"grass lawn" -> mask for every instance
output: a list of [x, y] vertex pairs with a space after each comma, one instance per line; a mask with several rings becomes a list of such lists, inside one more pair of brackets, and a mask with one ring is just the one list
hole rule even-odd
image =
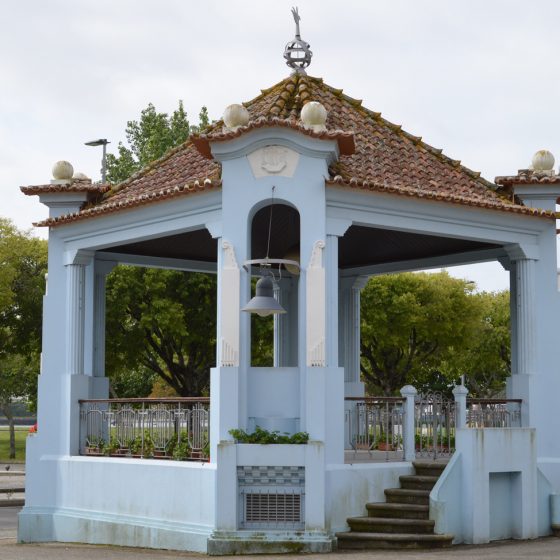
[[16, 441], [16, 460], [9, 459], [9, 431], [7, 427], [0, 427], [0, 463], [10, 463], [25, 462], [25, 447], [26, 437], [28, 433], [28, 428], [20, 429], [16, 429], [15, 433]]

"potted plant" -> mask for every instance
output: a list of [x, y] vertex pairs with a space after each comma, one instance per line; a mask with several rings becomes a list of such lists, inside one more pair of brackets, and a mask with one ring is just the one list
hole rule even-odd
[[105, 450], [106, 444], [103, 438], [92, 436], [88, 441], [86, 445], [86, 455], [103, 455]]
[[183, 431], [180, 435], [178, 439], [173, 446], [172, 455], [173, 459], [181, 461], [188, 459], [191, 455], [191, 448], [188, 439], [188, 434]]

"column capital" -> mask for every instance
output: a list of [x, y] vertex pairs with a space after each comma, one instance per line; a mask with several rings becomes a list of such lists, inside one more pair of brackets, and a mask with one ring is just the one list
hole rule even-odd
[[347, 276], [339, 278], [339, 285], [341, 289], [350, 290], [357, 290], [359, 291], [363, 289], [367, 283], [369, 279], [369, 275], [362, 275], [358, 276]]
[[82, 249], [76, 250], [68, 250], [64, 252], [64, 266], [73, 265], [89, 265], [92, 261], [95, 255], [95, 251]]
[[539, 248], [537, 245], [521, 244], [512, 244], [504, 246], [504, 248], [509, 258], [512, 262], [523, 260], [538, 260], [540, 256], [539, 253]]
[[220, 221], [216, 221], [214, 222], [209, 222], [205, 224], [206, 229], [207, 229], [212, 237], [212, 238], [216, 239], [222, 237], [222, 222]]
[[342, 237], [346, 232], [352, 224], [351, 220], [342, 219], [336, 218], [327, 218], [326, 223], [326, 235], [333, 235], [338, 237]]
[[100, 275], [105, 276], [109, 274], [119, 263], [115, 261], [107, 261], [95, 260], [95, 271], [96, 275]]

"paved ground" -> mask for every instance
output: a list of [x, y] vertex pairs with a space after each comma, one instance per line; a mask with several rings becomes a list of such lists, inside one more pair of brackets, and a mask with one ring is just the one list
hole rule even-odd
[[[334, 553], [326, 555], [304, 555], [305, 560], [341, 560], [400, 559], [413, 560], [450, 559], [473, 560], [487, 559], [498, 560], [558, 560], [560, 556], [560, 540], [552, 537], [534, 541], [514, 542], [509, 541], [494, 545], [473, 547], [459, 546], [435, 552], [397, 551], [379, 551]], [[0, 557], [4, 560], [66, 560], [133, 560], [153, 558], [157, 560], [174, 560], [184, 558], [192, 558], [201, 559], [203, 555], [167, 551], [99, 546], [54, 544], [32, 545], [18, 545], [12, 540], [0, 540]], [[252, 558], [259, 560], [276, 559], [285, 560], [287, 556], [276, 555], [276, 556], [263, 555]]]
[[[0, 543], [7, 538], [13, 539], [15, 537], [17, 529], [17, 514], [21, 508], [18, 507], [0, 507]], [[1, 553], [0, 557], [4, 558]]]
[[[205, 556], [199, 554], [132, 548], [55, 543], [43, 544], [17, 544], [15, 540], [15, 519], [18, 508], [0, 508], [0, 559], [5, 560], [86, 560], [140, 560], [152, 558], [156, 560], [177, 560], [191, 558], [199, 560]], [[445, 560], [450, 559], [473, 560], [489, 559], [494, 560], [560, 560], [560, 539], [552, 537], [531, 541], [505, 541], [495, 544], [483, 546], [460, 546], [438, 551], [391, 551], [339, 552], [326, 555], [301, 555], [306, 560], [368, 560], [373, 559], [394, 560], [398, 559], [413, 560]], [[257, 560], [285, 560], [290, 556], [282, 555], [260, 555], [251, 557]], [[11, 528], [3, 529], [5, 522]], [[5, 510], [13, 510], [5, 514]]]

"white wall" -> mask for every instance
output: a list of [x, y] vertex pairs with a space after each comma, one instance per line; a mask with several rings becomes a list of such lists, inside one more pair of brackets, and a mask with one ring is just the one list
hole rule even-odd
[[28, 498], [19, 518], [19, 540], [23, 542], [58, 541], [124, 545], [206, 552], [206, 542], [215, 525], [215, 465], [206, 463], [110, 458], [64, 457], [42, 457], [40, 465], [62, 482], [57, 488], [55, 501], [47, 494], [44, 499], [37, 490]]
[[327, 466], [326, 475], [326, 528], [332, 532], [347, 531], [348, 527], [346, 521], [347, 517], [367, 515], [366, 508], [366, 502], [386, 502], [384, 489], [400, 487], [399, 476], [413, 474], [414, 470], [410, 463], [398, 462], [381, 463], [333, 465]]

